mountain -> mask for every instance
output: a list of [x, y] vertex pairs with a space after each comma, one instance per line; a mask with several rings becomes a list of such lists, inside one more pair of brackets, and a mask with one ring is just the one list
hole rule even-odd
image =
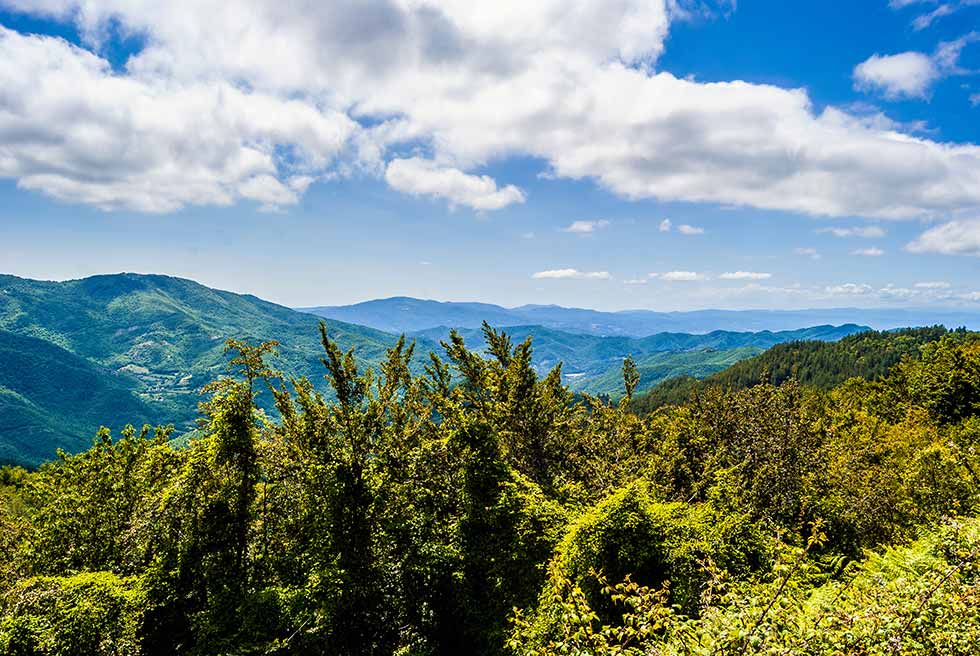
[[[250, 296], [211, 289], [189, 280], [156, 275], [116, 274], [63, 282], [47, 282], [0, 275], [0, 327], [5, 339], [0, 362], [7, 375], [0, 379], [0, 398], [7, 413], [0, 424], [0, 459], [29, 463], [53, 457], [55, 445], [70, 449], [88, 444], [100, 422], [116, 428], [128, 422], [163, 421], [184, 429], [192, 427], [202, 386], [227, 371], [224, 343], [229, 336], [254, 342], [274, 339], [280, 341], [278, 367], [293, 375], [306, 376], [325, 392], [317, 318]], [[376, 364], [397, 337], [374, 329], [328, 320], [328, 332], [344, 348], [354, 348], [361, 362]], [[38, 385], [11, 373], [13, 367], [40, 377]], [[418, 348], [428, 350], [436, 345], [421, 342]], [[74, 397], [91, 393], [91, 400]], [[61, 421], [65, 417], [77, 417], [78, 421]]]
[[633, 399], [634, 410], [645, 413], [666, 405], [677, 405], [683, 403], [694, 393], [710, 387], [737, 389], [753, 386], [764, 380], [777, 385], [793, 377], [804, 384], [826, 390], [839, 385], [849, 378], [856, 377], [874, 380], [884, 377], [892, 367], [905, 357], [917, 357], [923, 344], [937, 341], [950, 331], [940, 327], [876, 332], [872, 331], [851, 335], [837, 341], [794, 341], [777, 345], [756, 357], [743, 360], [726, 369], [700, 380], [688, 375], [667, 379], [646, 394]]
[[[187, 279], [126, 273], [62, 282], [47, 282], [0, 275], [0, 461], [35, 464], [51, 458], [58, 447], [74, 452], [88, 444], [100, 424], [117, 430], [127, 423], [173, 423], [178, 434], [193, 427], [202, 386], [228, 371], [223, 343], [230, 337], [256, 342], [274, 339], [281, 343], [275, 366], [290, 375], [308, 377], [325, 395], [331, 393], [323, 378], [322, 351], [317, 328], [320, 318], [250, 296], [212, 289]], [[576, 390], [615, 395], [622, 393], [621, 366], [626, 355], [635, 357], [641, 374], [641, 391], [677, 375], [704, 377], [781, 342], [810, 339], [835, 340], [865, 328], [856, 325], [822, 326], [791, 332], [746, 332], [716, 331], [705, 334], [662, 333], [638, 338], [623, 335], [603, 336], [525, 325], [506, 329], [518, 341], [534, 336], [534, 367], [542, 372], [563, 361], [566, 384]], [[364, 366], [375, 366], [398, 337], [385, 331], [327, 318], [328, 333], [344, 348], [353, 348]], [[505, 321], [493, 305], [461, 304], [453, 309], [455, 319]], [[447, 327], [410, 332], [420, 356], [439, 348], [437, 342], [447, 337]], [[483, 349], [483, 338], [478, 329], [462, 329], [470, 349]], [[417, 320], [422, 324], [433, 319], [420, 310]], [[268, 409], [269, 398], [259, 400]]]
[[[869, 330], [863, 326], [850, 324], [841, 326], [817, 326], [799, 330], [774, 332], [769, 331], [751, 332], [715, 331], [705, 334], [661, 333], [641, 338], [614, 336], [607, 337], [564, 332], [539, 326], [518, 326], [505, 328], [505, 332], [517, 343], [531, 336], [533, 348], [533, 365], [541, 374], [562, 362], [565, 383], [574, 390], [616, 395], [622, 392], [621, 366], [626, 356], [632, 355], [636, 361], [641, 375], [639, 390], [649, 389], [665, 379], [679, 375], [687, 375], [700, 378], [721, 370], [741, 360], [758, 354], [774, 345], [792, 341], [813, 340], [835, 341], [849, 335]], [[476, 329], [458, 329], [470, 348], [482, 348], [484, 344], [482, 332]], [[445, 338], [450, 329], [441, 327], [411, 333], [416, 337], [435, 342]]]
[[476, 329], [485, 320], [498, 327], [535, 325], [566, 332], [595, 335], [643, 337], [663, 332], [704, 333], [720, 330], [734, 331], [793, 330], [816, 325], [862, 324], [880, 330], [916, 326], [941, 324], [951, 328], [962, 326], [980, 329], [980, 312], [955, 309], [866, 309], [850, 308], [795, 310], [706, 310], [687, 312], [659, 312], [644, 310], [609, 312], [549, 305], [528, 305], [512, 308], [482, 303], [444, 302], [403, 297], [396, 297], [343, 306], [307, 307], [299, 310], [323, 317], [368, 326], [393, 333], [422, 331], [443, 327]]

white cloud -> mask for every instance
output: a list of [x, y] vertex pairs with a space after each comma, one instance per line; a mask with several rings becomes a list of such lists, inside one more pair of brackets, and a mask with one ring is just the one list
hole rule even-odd
[[659, 224], [659, 232], [670, 232], [672, 225], [672, 223], [670, 219], [664, 218]]
[[855, 88], [866, 91], [877, 91], [889, 99], [914, 98], [925, 99], [929, 97], [933, 85], [941, 78], [963, 73], [958, 64], [960, 53], [966, 45], [980, 39], [980, 32], [971, 32], [955, 40], [941, 43], [932, 55], [912, 51], [891, 55], [876, 54], [856, 66], [853, 72]]
[[850, 237], [873, 238], [877, 238], [885, 236], [886, 232], [881, 228], [877, 226], [870, 226], [868, 227], [836, 228], [828, 228], [820, 230], [819, 232], [829, 233], [837, 237], [844, 238]]
[[950, 222], [931, 228], [923, 233], [905, 248], [909, 251], [915, 253], [937, 253], [951, 255], [965, 255], [980, 256], [980, 220], [959, 220]]
[[650, 273], [648, 277], [658, 279], [669, 282], [689, 282], [706, 280], [707, 276], [698, 272], [686, 271], [672, 271], [663, 273]]
[[916, 31], [920, 31], [929, 27], [934, 22], [940, 18], [952, 14], [955, 10], [952, 4], [941, 4], [933, 10], [924, 14], [918, 16], [911, 22]]
[[809, 247], [800, 247], [793, 250], [795, 254], [808, 257], [814, 260], [817, 260], [821, 258], [820, 254], [815, 248]]
[[919, 282], [915, 283], [914, 287], [921, 289], [947, 289], [951, 286], [949, 282], [935, 281], [931, 281], [929, 282]]
[[242, 199], [241, 184], [267, 174], [298, 194], [286, 181], [296, 176], [333, 179], [353, 174], [386, 177], [391, 163], [422, 151], [434, 170], [416, 168], [417, 176], [393, 177], [406, 191], [442, 197], [453, 203], [491, 209], [524, 198], [519, 189], [471, 172], [514, 156], [545, 161], [550, 177], [592, 181], [623, 198], [714, 203], [831, 216], [931, 218], [980, 209], [980, 146], [938, 142], [836, 107], [816, 108], [804, 90], [737, 81], [705, 83], [656, 70], [672, 20], [683, 15], [672, 0], [600, 0], [481, 3], [479, 7], [467, 0], [367, 0], [360, 2], [285, 3], [273, 0], [173, 0], [163, 3], [146, 0], [0, 0], [1, 5], [75, 20], [91, 46], [117, 29], [144, 37], [146, 46], [115, 72], [104, 59], [51, 37], [27, 37], [5, 29], [0, 41], [0, 177], [73, 202], [165, 212], [189, 204], [230, 204]]
[[562, 229], [563, 231], [578, 234], [589, 234], [593, 233], [598, 229], [606, 227], [611, 223], [607, 220], [595, 220], [591, 221], [579, 220]]
[[685, 235], [699, 235], [705, 232], [703, 228], [693, 226], [685, 224], [681, 224], [678, 228], [678, 232]]
[[826, 287], [825, 292], [831, 295], [842, 295], [847, 296], [866, 295], [870, 294], [875, 290], [868, 284], [846, 283], [839, 285]]
[[[16, 178], [20, 187], [35, 190], [65, 201], [86, 203], [107, 209], [126, 208], [150, 212], [170, 212], [188, 204], [229, 205], [245, 197], [267, 205], [295, 204], [307, 172], [327, 168], [347, 145], [358, 126], [345, 115], [301, 100], [280, 98], [258, 91], [246, 92], [222, 80], [173, 85], [114, 74], [105, 60], [59, 39], [23, 35], [0, 26], [0, 177]], [[276, 154], [282, 149], [291, 153], [288, 162]]]
[[895, 99], [904, 97], [911, 98], [926, 98], [931, 87], [940, 77], [940, 72], [931, 56], [917, 52], [906, 52], [884, 56], [876, 54], [856, 66], [853, 73], [856, 87], [862, 90], [880, 91], [886, 98]]
[[598, 271], [592, 272], [582, 271], [572, 268], [565, 269], [549, 270], [537, 272], [532, 275], [533, 279], [565, 279], [588, 280], [608, 280], [612, 277], [608, 271]]
[[868, 247], [870, 248], [859, 249], [852, 251], [852, 255], [863, 256], [876, 257], [884, 255], [885, 253], [883, 250], [877, 247]]
[[497, 210], [514, 203], [523, 203], [525, 199], [524, 192], [512, 185], [498, 189], [496, 182], [490, 176], [478, 176], [467, 174], [455, 168], [442, 166], [431, 160], [415, 157], [407, 159], [394, 159], [388, 163], [385, 173], [385, 179], [392, 188], [415, 195], [430, 195], [448, 200], [451, 206], [464, 205], [476, 210]]
[[718, 278], [725, 280], [762, 280], [772, 278], [772, 273], [742, 271], [722, 273]]
[[[954, 1], [940, 3], [933, 9], [915, 17], [912, 23], [913, 28], [917, 31], [923, 30], [929, 27], [936, 21], [944, 17], [950, 16], [967, 7], [974, 6], [980, 4], [980, 0], [952, 0]], [[907, 0], [902, 4], [897, 6], [894, 2], [890, 3], [892, 7], [898, 9], [912, 5], [921, 4], [936, 4], [936, 0], [917, 1], [915, 0]]]
[[644, 285], [648, 283], [648, 279], [642, 278], [635, 279], [629, 279], [622, 281], [627, 285]]

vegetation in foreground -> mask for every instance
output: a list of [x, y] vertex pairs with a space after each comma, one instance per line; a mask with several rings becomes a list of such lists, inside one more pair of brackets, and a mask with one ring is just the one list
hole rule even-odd
[[[851, 378], [827, 392], [789, 380], [737, 389], [706, 387], [688, 401], [641, 418], [627, 410], [639, 379], [632, 360], [623, 367], [625, 398], [615, 405], [590, 397], [574, 397], [561, 383], [559, 368], [540, 378], [531, 365], [531, 345], [486, 329], [487, 357], [472, 353], [456, 334], [413, 375], [412, 348], [399, 341], [376, 372], [362, 373], [322, 328], [323, 362], [337, 400], [327, 400], [305, 379], [288, 379], [271, 369], [273, 346], [228, 342], [236, 374], [208, 385], [199, 437], [182, 450], [170, 446], [167, 429], [128, 430], [117, 438], [102, 430], [90, 451], [45, 465], [35, 473], [6, 468], [0, 481], [0, 654], [976, 654], [980, 648], [980, 523], [974, 519], [980, 490], [980, 334], [947, 333], [914, 349], [878, 380]], [[274, 395], [279, 416], [273, 420], [258, 408], [255, 395], [267, 387]]]

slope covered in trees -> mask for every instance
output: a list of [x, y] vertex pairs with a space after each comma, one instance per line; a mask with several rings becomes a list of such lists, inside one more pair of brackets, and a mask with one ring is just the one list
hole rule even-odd
[[134, 384], [130, 379], [100, 367], [57, 346], [39, 339], [0, 331], [0, 435], [8, 438], [0, 441], [0, 462], [18, 462], [35, 465], [51, 459], [59, 448], [75, 451], [83, 450], [91, 444], [91, 436], [103, 425], [119, 421], [118, 429], [127, 423], [159, 423], [167, 420], [166, 415], [157, 411], [134, 394]]
[[[0, 422], [0, 450], [5, 461], [32, 464], [55, 457], [55, 446], [71, 450], [88, 443], [100, 422], [113, 426], [131, 414], [133, 421], [171, 422], [180, 432], [194, 426], [202, 386], [225, 372], [224, 341], [228, 335], [255, 341], [280, 340], [279, 364], [293, 374], [307, 376], [323, 393], [329, 390], [320, 370], [321, 347], [316, 337], [317, 318], [253, 297], [212, 289], [189, 280], [155, 275], [117, 274], [57, 283], [0, 276], [0, 331], [35, 341], [8, 342], [1, 361], [9, 370], [18, 357], [36, 361], [35, 372], [47, 370], [50, 384], [36, 385], [29, 390], [5, 385], [0, 401], [13, 412]], [[330, 321], [331, 334], [357, 350], [358, 357], [375, 366], [398, 337], [368, 328]], [[85, 392], [79, 385], [92, 390], [95, 396], [90, 404], [74, 403], [74, 397]], [[271, 409], [271, 398], [266, 393], [261, 404]], [[61, 349], [58, 357], [51, 356], [51, 347]]]
[[[827, 392], [791, 381], [728, 391], [712, 386], [693, 402], [641, 418], [626, 409], [639, 380], [632, 360], [623, 365], [624, 402], [615, 405], [587, 396], [576, 402], [556, 371], [540, 377], [531, 365], [531, 345], [488, 330], [489, 357], [474, 354], [456, 334], [438, 355], [419, 358], [402, 342], [393, 347], [375, 373], [366, 373], [322, 331], [323, 360], [336, 400], [325, 399], [303, 378], [284, 380], [272, 370], [274, 345], [229, 344], [236, 375], [210, 384], [199, 436], [184, 449], [174, 449], [164, 431], [99, 435], [91, 450], [47, 464], [34, 474], [10, 468], [0, 473], [0, 653], [11, 654], [670, 654], [973, 654], [980, 641], [980, 527], [974, 517], [980, 497], [980, 335], [954, 332], [924, 345], [877, 381], [853, 379]], [[275, 397], [279, 415], [273, 419], [254, 405], [257, 393], [268, 385]], [[413, 360], [425, 362], [424, 374], [413, 374]]]
[[918, 357], [920, 346], [938, 340], [948, 332], [944, 327], [938, 326], [929, 328], [915, 328], [884, 332], [869, 331], [851, 335], [834, 342], [808, 341], [797, 341], [780, 344], [755, 357], [743, 360], [724, 370], [702, 379], [686, 375], [663, 381], [648, 393], [635, 398], [632, 406], [635, 411], [647, 413], [665, 405], [676, 405], [687, 401], [694, 393], [713, 387], [741, 389], [766, 381], [777, 385], [794, 378], [802, 384], [828, 390], [852, 377], [874, 380], [881, 378], [904, 357]]

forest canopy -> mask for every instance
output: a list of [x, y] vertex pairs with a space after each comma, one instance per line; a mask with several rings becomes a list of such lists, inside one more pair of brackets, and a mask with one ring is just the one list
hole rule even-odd
[[[89, 451], [60, 457], [34, 471], [0, 469], [0, 653], [5, 654], [706, 654], [975, 654], [980, 646], [980, 523], [975, 518], [980, 488], [980, 334], [942, 331], [925, 339], [881, 333], [859, 346], [871, 363], [887, 362], [865, 377], [844, 377], [830, 385], [803, 365], [787, 375], [739, 385], [693, 387], [682, 401], [642, 416], [630, 410], [639, 375], [632, 359], [623, 364], [623, 398], [616, 402], [571, 392], [561, 384], [560, 366], [540, 377], [531, 365], [532, 345], [485, 327], [486, 353], [472, 352], [457, 333], [422, 359], [401, 339], [375, 371], [362, 371], [321, 325], [322, 363], [336, 398], [327, 399], [307, 380], [276, 371], [276, 343], [227, 342], [232, 373], [207, 385], [197, 435], [184, 447], [175, 446], [167, 427], [100, 431]], [[255, 401], [260, 392], [274, 395], [276, 413], [265, 413]]]

